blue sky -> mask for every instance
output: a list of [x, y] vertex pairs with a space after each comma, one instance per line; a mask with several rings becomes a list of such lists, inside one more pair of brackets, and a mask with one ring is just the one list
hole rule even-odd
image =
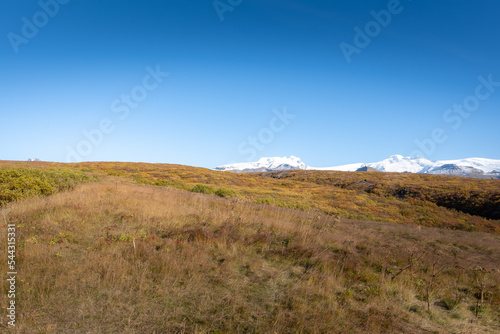
[[[170, 163], [210, 167], [232, 162], [255, 160], [262, 156], [298, 156], [311, 166], [331, 166], [349, 163], [379, 161], [393, 154], [411, 155], [419, 154], [434, 160], [476, 157], [499, 159], [500, 89], [500, 28], [498, 24], [499, 2], [494, 0], [472, 1], [393, 0], [389, 1], [223, 0], [218, 1], [172, 0], [114, 1], [99, 0], [59, 0], [23, 1], [5, 0], [0, 5], [0, 160], [21, 160], [36, 158], [49, 161], [136, 161]], [[460, 112], [452, 106], [465, 104], [469, 108]]]

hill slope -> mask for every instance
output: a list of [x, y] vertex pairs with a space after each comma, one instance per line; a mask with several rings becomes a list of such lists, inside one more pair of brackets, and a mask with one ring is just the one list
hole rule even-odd
[[[500, 249], [499, 237], [489, 234], [340, 219], [313, 211], [299, 211], [150, 185], [139, 185], [129, 177], [101, 176], [101, 181], [81, 185], [72, 191], [59, 193], [49, 197], [28, 199], [4, 206], [8, 223], [17, 225], [18, 251], [18, 331], [24, 333], [108, 333], [113, 332], [136, 333], [327, 333], [425, 333], [472, 332], [483, 333], [499, 331], [500, 281], [498, 268]], [[0, 270], [7, 273], [6, 261], [1, 261]], [[6, 233], [1, 233], [0, 243], [6, 244]], [[275, 179], [258, 177], [272, 184]], [[5, 306], [5, 289], [0, 301]]]
[[143, 184], [209, 193], [215, 193], [227, 197], [235, 196], [246, 201], [307, 211], [314, 210], [327, 214], [346, 218], [420, 225], [472, 231], [483, 231], [500, 234], [500, 180], [486, 180], [422, 174], [319, 171], [301, 171], [293, 170], [280, 172], [248, 173], [239, 174], [178, 165], [135, 163], [96, 163], [62, 164], [35, 162], [28, 163], [18, 162], [0, 162], [0, 166], [28, 166], [40, 168], [61, 167], [70, 168], [77, 172], [84, 172], [88, 174], [119, 176]]

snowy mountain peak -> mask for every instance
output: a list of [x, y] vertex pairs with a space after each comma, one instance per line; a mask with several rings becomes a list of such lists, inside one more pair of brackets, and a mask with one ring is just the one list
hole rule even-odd
[[428, 169], [433, 163], [431, 161], [424, 158], [417, 158], [405, 157], [401, 155], [394, 155], [389, 158], [379, 162], [367, 164], [368, 166], [376, 169], [380, 171], [389, 172], [402, 172], [421, 173], [425, 173]]
[[255, 162], [239, 163], [229, 164], [216, 167], [215, 170], [224, 171], [254, 172], [262, 171], [285, 170], [307, 169], [308, 167], [300, 158], [293, 156], [288, 157], [264, 157]]
[[401, 155], [393, 155], [389, 158], [392, 160], [396, 161], [400, 161], [404, 159], [405, 158]]
[[299, 167], [302, 166], [306, 166], [299, 157], [291, 156], [289, 157], [266, 157], [260, 158], [257, 162], [257, 164], [264, 166], [275, 166], [279, 165], [286, 164]]

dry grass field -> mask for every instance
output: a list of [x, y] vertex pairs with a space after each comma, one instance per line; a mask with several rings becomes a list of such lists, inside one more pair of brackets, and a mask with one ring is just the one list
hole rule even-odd
[[[102, 163], [66, 165], [63, 173], [59, 164], [2, 162], [4, 191], [22, 194], [2, 205], [7, 220], [1, 222], [0, 244], [5, 261], [0, 261], [0, 272], [7, 273], [6, 224], [16, 224], [17, 254], [17, 333], [487, 333], [500, 332], [500, 241], [497, 220], [459, 211], [433, 202], [439, 195], [453, 196], [458, 188], [465, 193], [484, 192], [473, 207], [489, 207], [499, 189], [497, 181], [426, 176], [346, 173], [292, 173], [284, 175], [244, 175], [216, 172], [182, 166]], [[15, 184], [5, 171], [10, 168], [18, 170], [25, 182]], [[7, 304], [8, 284], [4, 281], [0, 298], [1, 307]], [[40, 192], [43, 179], [54, 185], [50, 192]], [[361, 189], [357, 177], [377, 187]], [[409, 191], [398, 196], [391, 191], [400, 185]], [[469, 224], [475, 229], [452, 229], [460, 223]], [[433, 224], [417, 219], [435, 214]], [[5, 319], [0, 327], [7, 330]]]
[[64, 164], [41, 162], [16, 162], [0, 161], [0, 167], [20, 168], [29, 166], [33, 169], [64, 170], [66, 174], [71, 173], [84, 177], [118, 176], [142, 184], [213, 194], [217, 193], [220, 197], [235, 197], [251, 202], [306, 211], [318, 210], [328, 215], [351, 219], [412, 224], [431, 227], [441, 227], [469, 231], [483, 231], [500, 235], [500, 180], [488, 180], [420, 174], [392, 173], [305, 171], [293, 171], [247, 174], [230, 173], [179, 165], [136, 163], [118, 163], [98, 162], [74, 164]]

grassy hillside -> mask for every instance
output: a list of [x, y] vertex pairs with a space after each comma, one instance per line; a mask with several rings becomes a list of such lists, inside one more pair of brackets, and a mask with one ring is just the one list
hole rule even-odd
[[[19, 333], [399, 333], [483, 333], [500, 332], [500, 239], [497, 234], [499, 221], [487, 217], [499, 191], [498, 181], [405, 174], [314, 172], [309, 171], [253, 174], [234, 174], [176, 165], [113, 163], [60, 164], [36, 162], [0, 162], [0, 175], [8, 175], [0, 186], [23, 194], [20, 200], [3, 204], [7, 220], [1, 224], [0, 244], [6, 245], [6, 223], [16, 224], [18, 275], [17, 297]], [[470, 208], [454, 207], [438, 199], [464, 196]], [[6, 305], [7, 283], [3, 282], [0, 303]], [[45, 181], [56, 190], [43, 192]], [[6, 261], [0, 261], [0, 271], [7, 272]]]
[[[295, 171], [293, 172], [277, 172], [260, 174], [264, 176], [285, 180], [295, 180], [307, 183], [314, 183], [326, 188], [336, 188], [334, 192], [339, 192], [338, 189], [351, 190], [351, 196], [363, 201], [360, 197], [366, 196], [376, 201], [383, 202], [385, 210], [390, 211], [399, 209], [399, 215], [394, 211], [392, 216], [386, 215], [389, 221], [417, 222], [419, 225], [450, 227], [455, 229], [474, 230], [480, 229], [491, 232], [499, 233], [500, 211], [500, 180], [483, 180], [457, 177], [402, 173], [365, 173], [306, 171]], [[474, 222], [472, 216], [482, 217], [487, 219]], [[453, 214], [457, 211], [468, 215]], [[339, 194], [333, 194], [334, 199]], [[343, 204], [337, 202], [338, 207]]]
[[[344, 218], [420, 225], [470, 231], [482, 231], [500, 234], [500, 180], [486, 180], [432, 175], [388, 173], [305, 171], [250, 174], [238, 174], [178, 165], [134, 163], [84, 163], [67, 165], [46, 163], [29, 163], [33, 166], [45, 168], [62, 166], [82, 172], [124, 177], [138, 183], [185, 190], [192, 190], [199, 185], [208, 186], [208, 193], [217, 191], [228, 196], [235, 196], [251, 202], [296, 209], [304, 211], [316, 209], [326, 214]], [[7, 165], [23, 166], [27, 163], [3, 162]]]
[[[19, 332], [26, 333], [154, 333], [288, 333], [403, 332], [407, 333], [488, 332], [499, 330], [499, 238], [490, 234], [419, 228], [412, 226], [337, 219], [314, 211], [306, 212], [249, 203], [213, 196], [155, 187], [103, 181], [80, 186], [75, 190], [42, 199], [35, 198], [7, 206], [8, 222], [18, 225], [19, 279]], [[0, 243], [5, 244], [5, 234], [1, 235]], [[0, 270], [7, 271], [3, 260]]]

